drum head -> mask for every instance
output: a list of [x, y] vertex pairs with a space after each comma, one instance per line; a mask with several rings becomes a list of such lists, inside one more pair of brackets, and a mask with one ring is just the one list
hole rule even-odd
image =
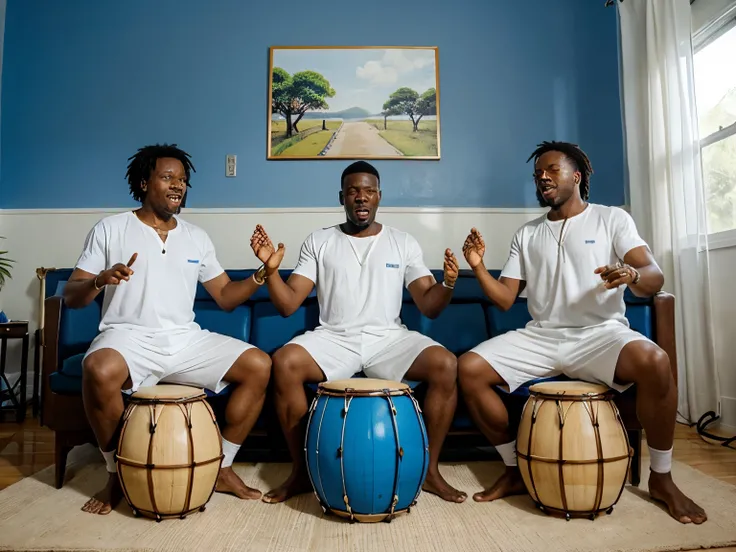
[[131, 396], [131, 400], [146, 400], [169, 401], [185, 400], [194, 398], [205, 395], [203, 389], [184, 385], [166, 384], [162, 384], [148, 387], [141, 387]]
[[543, 382], [532, 385], [529, 389], [532, 394], [558, 395], [571, 396], [599, 395], [610, 391], [609, 387], [601, 384], [591, 383], [580, 381], [554, 381], [552, 382]]
[[385, 388], [394, 394], [398, 394], [410, 389], [408, 385], [402, 382], [370, 378], [363, 378], [359, 377], [325, 382], [320, 383], [319, 386], [322, 390], [332, 393], [347, 394], [348, 390], [352, 390], [357, 394], [369, 394], [371, 393], [382, 394]]

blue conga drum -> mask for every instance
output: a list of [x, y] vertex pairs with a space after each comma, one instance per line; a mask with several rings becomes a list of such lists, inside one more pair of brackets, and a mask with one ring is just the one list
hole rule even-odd
[[409, 386], [401, 382], [364, 378], [353, 378], [321, 383], [310, 409], [305, 444], [306, 462], [311, 483], [323, 510], [354, 521], [367, 522], [391, 521], [396, 515], [408, 511], [416, 503], [427, 473], [429, 458], [427, 433], [421, 411]]

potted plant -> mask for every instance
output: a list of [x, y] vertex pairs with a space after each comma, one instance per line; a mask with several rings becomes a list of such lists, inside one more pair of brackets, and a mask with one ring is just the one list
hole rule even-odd
[[[10, 270], [12, 267], [12, 265], [15, 261], [6, 257], [8, 251], [0, 250], [0, 291], [4, 286], [7, 278], [12, 278]], [[0, 323], [7, 322], [7, 318], [5, 314], [0, 309]], [[0, 236], [0, 239], [5, 239], [4, 237]]]

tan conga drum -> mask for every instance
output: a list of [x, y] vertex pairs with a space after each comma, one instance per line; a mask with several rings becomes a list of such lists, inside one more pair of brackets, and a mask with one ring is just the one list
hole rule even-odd
[[214, 491], [223, 455], [221, 435], [213, 412], [202, 389], [180, 385], [157, 385], [152, 387], [144, 387], [133, 393], [124, 414], [123, 423], [116, 456], [118, 474], [125, 498], [136, 516], [142, 515], [158, 520], [177, 517], [183, 518], [197, 510], [203, 511]]
[[593, 519], [602, 512], [611, 513], [624, 488], [632, 455], [627, 434], [613, 399], [613, 393], [607, 386], [576, 381], [534, 383], [530, 388], [530, 396], [523, 410], [517, 437], [517, 454], [519, 468], [527, 489], [535, 503], [545, 512], [563, 514], [568, 519], [579, 516]]

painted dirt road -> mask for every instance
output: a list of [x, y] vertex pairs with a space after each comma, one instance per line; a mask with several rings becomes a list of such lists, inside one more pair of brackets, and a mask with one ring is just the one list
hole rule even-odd
[[327, 151], [326, 150], [325, 157], [337, 156], [355, 156], [359, 155], [376, 156], [404, 156], [401, 152], [395, 148], [380, 136], [378, 131], [372, 124], [362, 122], [345, 122]]

